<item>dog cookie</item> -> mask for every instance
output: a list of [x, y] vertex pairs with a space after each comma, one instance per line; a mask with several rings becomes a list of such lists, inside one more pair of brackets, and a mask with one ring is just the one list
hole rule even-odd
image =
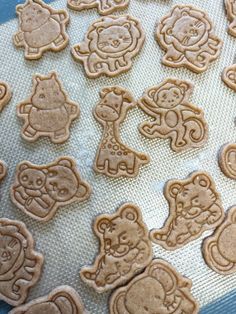
[[35, 251], [34, 250], [34, 240], [24, 224], [20, 222], [2, 218], [0, 220], [0, 296], [0, 300], [2, 300], [13, 306], [17, 306], [23, 303], [26, 299], [30, 288], [36, 284], [39, 279], [41, 273], [43, 262], [43, 256]]
[[165, 223], [164, 227], [159, 230], [155, 229], [150, 232], [150, 237], [152, 241], [160, 245], [167, 250], [175, 250], [200, 237], [204, 231], [216, 228], [217, 226], [221, 224], [224, 218], [224, 213], [221, 202], [220, 196], [216, 190], [213, 180], [207, 172], [195, 172], [186, 179], [182, 180], [171, 180], [165, 185], [164, 194], [169, 204], [170, 213], [168, 218]]
[[146, 91], [143, 96], [138, 102], [139, 107], [146, 113], [155, 119], [153, 122], [144, 121], [139, 127], [140, 133], [151, 139], [156, 138], [160, 138], [165, 139], [170, 138], [171, 142], [170, 146], [174, 151], [179, 152], [191, 148], [197, 148], [203, 146], [208, 137], [208, 128], [202, 110], [189, 103], [189, 98], [193, 90], [193, 85], [187, 81], [174, 79], [167, 79], [159, 85], [151, 88]]
[[144, 42], [145, 36], [139, 21], [130, 15], [125, 15], [121, 16], [109, 16], [101, 18], [94, 22], [89, 28], [83, 42], [73, 47], [71, 52], [76, 61], [83, 63], [86, 74], [90, 78], [96, 78], [102, 75], [106, 75], [112, 77], [129, 70], [132, 66], [132, 58], [138, 54]]
[[9, 85], [2, 81], [0, 81], [0, 112], [2, 111], [4, 107], [8, 104], [12, 96], [12, 95]]
[[138, 175], [140, 166], [149, 163], [150, 160], [147, 154], [137, 152], [122, 143], [119, 132], [120, 125], [126, 117], [127, 111], [135, 106], [135, 102], [130, 92], [118, 86], [112, 87], [104, 87], [100, 93], [101, 100], [96, 106], [94, 112], [94, 117], [104, 128], [102, 139], [97, 152], [94, 164], [94, 169], [97, 173], [101, 173], [111, 177], [119, 177], [123, 176], [130, 177], [134, 177]]
[[222, 79], [225, 84], [230, 88], [236, 92], [236, 64], [234, 64], [225, 68], [222, 74]]
[[233, 36], [236, 37], [236, 0], [225, 0], [225, 5], [228, 19], [230, 23], [229, 27], [228, 28], [228, 33]]
[[88, 313], [85, 310], [79, 295], [74, 289], [69, 286], [60, 286], [49, 293], [49, 295], [36, 299], [28, 303], [18, 307], [9, 312], [9, 314], [84, 314]]
[[125, 283], [149, 264], [152, 259], [152, 245], [150, 240], [149, 240], [147, 227], [143, 221], [140, 209], [136, 206], [130, 203], [126, 203], [118, 209], [116, 213], [111, 215], [105, 214], [99, 216], [96, 220], [94, 226], [95, 233], [100, 241], [100, 251], [94, 262], [93, 266], [83, 267], [80, 273], [82, 280], [95, 289], [99, 293], [101, 293], [114, 288]]
[[69, 22], [69, 16], [66, 10], [55, 10], [41, 0], [28, 0], [22, 5], [17, 5], [16, 9], [17, 15], [18, 13], [20, 23], [18, 32], [14, 35], [13, 40], [16, 47], [24, 47], [25, 51], [25, 59], [33, 60], [41, 58], [44, 52], [49, 51], [53, 51], [55, 52], [63, 50], [68, 44], [69, 38], [66, 32], [66, 26]]
[[219, 157], [219, 165], [223, 173], [228, 177], [236, 180], [236, 144], [226, 144], [228, 145], [224, 145], [220, 152]]
[[6, 164], [2, 161], [0, 159], [0, 181], [3, 180], [6, 175], [7, 171], [7, 169]]
[[31, 96], [26, 100], [17, 105], [17, 115], [24, 120], [24, 125], [21, 134], [24, 139], [31, 142], [36, 141], [39, 137], [46, 136], [54, 143], [64, 143], [69, 138], [70, 134], [69, 129], [73, 120], [74, 120], [79, 116], [80, 112], [79, 105], [71, 101], [64, 90], [55, 72], [51, 72], [48, 76], [35, 75], [33, 78], [33, 88]]
[[163, 64], [168, 66], [177, 68], [180, 67], [185, 67], [194, 72], [199, 73], [206, 71], [210, 62], [218, 58], [223, 42], [214, 34], [213, 25], [206, 13], [190, 5], [176, 5], [168, 15], [161, 19], [161, 20], [157, 27], [156, 34], [157, 41], [161, 47], [166, 53], [162, 60]]
[[155, 313], [162, 314], [178, 314], [182, 313], [189, 314], [197, 314], [199, 309], [198, 303], [192, 296], [190, 292], [192, 285], [192, 281], [184, 277], [180, 274], [167, 262], [161, 259], [154, 259], [150, 265], [145, 270], [142, 274], [138, 275], [134, 278], [125, 286], [117, 289], [112, 295], [110, 299], [110, 314], [151, 314]]
[[15, 180], [11, 188], [11, 199], [14, 204], [25, 213], [34, 219], [45, 222], [53, 218], [58, 208], [75, 202], [81, 202], [89, 198], [91, 191], [90, 187], [86, 182], [81, 179], [74, 160], [69, 157], [61, 157], [51, 163], [46, 165], [36, 165], [26, 161], [22, 162], [17, 166]]

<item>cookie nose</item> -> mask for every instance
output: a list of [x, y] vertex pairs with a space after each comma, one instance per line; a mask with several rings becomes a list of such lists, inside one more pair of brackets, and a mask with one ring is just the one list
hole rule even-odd
[[113, 42], [113, 46], [117, 47], [118, 45], [119, 47], [119, 41], [118, 40], [114, 40]]

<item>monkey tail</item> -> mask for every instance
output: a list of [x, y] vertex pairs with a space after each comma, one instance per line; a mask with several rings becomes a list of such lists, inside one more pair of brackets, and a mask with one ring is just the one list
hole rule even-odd
[[199, 119], [194, 117], [189, 117], [191, 118], [186, 119], [184, 123], [187, 129], [187, 132], [185, 133], [189, 134], [189, 136], [190, 140], [194, 143], [199, 143], [205, 140], [206, 139], [206, 135], [207, 129], [205, 123]]

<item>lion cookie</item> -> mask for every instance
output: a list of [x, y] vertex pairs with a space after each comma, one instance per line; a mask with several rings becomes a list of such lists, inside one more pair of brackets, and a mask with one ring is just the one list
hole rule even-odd
[[49, 137], [53, 143], [64, 143], [69, 138], [70, 134], [69, 128], [73, 120], [79, 117], [80, 112], [79, 105], [73, 102], [69, 99], [58, 78], [56, 72], [52, 72], [47, 76], [35, 75], [33, 78], [33, 88], [31, 96], [26, 100], [17, 105], [17, 115], [24, 120], [24, 125], [21, 134], [24, 139], [31, 142], [35, 141], [40, 137], [44, 136]]
[[235, 37], [236, 37], [236, 0], [225, 0], [225, 5], [228, 19], [230, 23], [230, 24], [228, 28], [228, 33]]
[[228, 145], [224, 145], [220, 152], [219, 157], [219, 165], [223, 173], [228, 177], [232, 179], [236, 180], [236, 144], [226, 144]]
[[220, 196], [217, 192], [213, 180], [208, 173], [202, 172], [195, 172], [184, 180], [174, 180], [167, 182], [164, 190], [164, 194], [169, 204], [170, 212], [168, 219], [167, 219], [163, 228], [159, 230], [155, 229], [150, 232], [150, 237], [152, 241], [160, 245], [167, 250], [175, 250], [200, 237], [203, 232], [207, 230], [213, 229], [220, 225], [224, 218], [224, 213], [221, 202]]
[[7, 169], [6, 164], [2, 161], [0, 159], [0, 183], [2, 179], [3, 180], [6, 175], [7, 171]]
[[86, 182], [81, 179], [74, 160], [69, 157], [61, 157], [51, 163], [46, 165], [36, 165], [26, 161], [21, 162], [17, 167], [14, 183], [11, 188], [11, 199], [14, 204], [25, 213], [34, 219], [45, 222], [53, 218], [58, 208], [75, 202], [81, 202], [89, 198], [91, 191], [90, 187]]
[[0, 81], [0, 112], [2, 111], [4, 107], [8, 104], [12, 96], [12, 95], [9, 85], [2, 81]]
[[35, 251], [34, 250], [34, 240], [24, 224], [20, 222], [2, 218], [0, 220], [0, 295], [0, 299], [14, 306], [17, 306], [23, 303], [26, 299], [30, 288], [36, 284], [40, 276], [43, 263], [43, 256]]
[[159, 85], [151, 88], [146, 91], [143, 96], [138, 102], [139, 107], [147, 114], [154, 118], [154, 121], [150, 122], [146, 121], [142, 123], [139, 127], [140, 132], [145, 136], [152, 139], [154, 138], [171, 139], [171, 149], [178, 152], [191, 148], [197, 148], [203, 146], [207, 139], [208, 135], [208, 127], [202, 110], [189, 103], [189, 98], [193, 90], [193, 85], [186, 81], [174, 79], [167, 79]]
[[230, 88], [236, 92], [236, 64], [229, 66], [225, 68], [222, 74], [222, 79], [225, 84]]
[[206, 13], [190, 5], [176, 5], [168, 15], [161, 19], [161, 20], [157, 27], [156, 34], [156, 40], [165, 52], [165, 55], [162, 60], [162, 64], [172, 67], [185, 67], [194, 72], [199, 73], [206, 71], [210, 63], [219, 56], [223, 42], [214, 34], [213, 25]]
[[76, 61], [83, 63], [86, 74], [90, 78], [96, 78], [102, 75], [106, 75], [112, 77], [129, 70], [132, 65], [132, 58], [138, 54], [144, 42], [145, 36], [139, 21], [130, 15], [125, 15], [121, 16], [109, 16], [101, 18], [93, 23], [89, 28], [83, 42], [73, 47], [71, 52]]
[[69, 22], [69, 14], [64, 10], [55, 10], [46, 4], [41, 0], [27, 0], [24, 5], [19, 5], [16, 7], [16, 11], [19, 17], [20, 24], [19, 25], [19, 31], [14, 35], [13, 40], [16, 47], [24, 47], [25, 51], [25, 58], [31, 60], [40, 59], [45, 51], [60, 51], [68, 45], [69, 38], [66, 32], [66, 26]]
[[120, 207], [116, 213], [112, 215], [104, 214], [99, 216], [94, 223], [94, 231], [100, 241], [100, 251], [94, 262], [93, 266], [83, 267], [80, 273], [82, 280], [95, 289], [99, 293], [101, 293], [114, 288], [123, 284], [132, 278], [137, 273], [142, 271], [152, 260], [152, 246], [148, 236], [148, 230], [142, 219], [141, 211], [138, 207], [132, 204], [127, 203]]

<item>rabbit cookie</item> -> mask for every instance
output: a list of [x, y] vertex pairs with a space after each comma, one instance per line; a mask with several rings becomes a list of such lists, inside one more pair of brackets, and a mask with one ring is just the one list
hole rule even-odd
[[8, 104], [12, 96], [12, 95], [9, 85], [2, 81], [0, 81], [0, 112], [2, 111], [4, 107]]

